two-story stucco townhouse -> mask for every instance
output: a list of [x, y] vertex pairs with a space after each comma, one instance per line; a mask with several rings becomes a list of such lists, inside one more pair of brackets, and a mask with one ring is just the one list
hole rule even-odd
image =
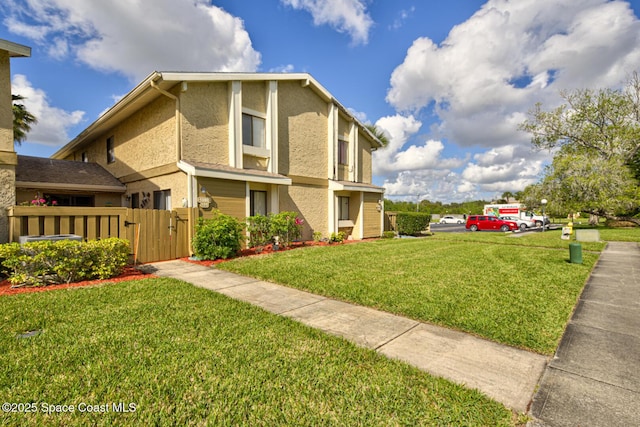
[[309, 239], [316, 230], [326, 237], [333, 232], [344, 231], [354, 239], [380, 236], [383, 228], [382, 198], [384, 189], [372, 184], [372, 152], [381, 146], [378, 139], [309, 74], [154, 72], [73, 140], [54, 154], [52, 158], [98, 163], [127, 187], [119, 204], [136, 208], [166, 209], [199, 206], [204, 216], [213, 208], [242, 219], [250, 215], [295, 210], [305, 222], [303, 237]]

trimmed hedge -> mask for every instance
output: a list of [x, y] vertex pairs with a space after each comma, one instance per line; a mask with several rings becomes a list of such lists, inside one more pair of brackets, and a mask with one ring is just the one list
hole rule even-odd
[[128, 262], [129, 252], [129, 241], [116, 238], [104, 239], [85, 242], [68, 240], [28, 242], [22, 245], [16, 243], [0, 244], [0, 261], [2, 268], [9, 276], [8, 280], [14, 285], [39, 286], [49, 284], [70, 283], [90, 279], [104, 279], [116, 276], [121, 273]]
[[418, 212], [398, 212], [396, 219], [396, 224], [398, 235], [418, 235], [423, 231], [427, 229], [431, 219], [431, 214]]
[[245, 237], [243, 233], [244, 226], [234, 217], [215, 210], [213, 218], [207, 219], [199, 218], [192, 244], [195, 256], [204, 260], [214, 260], [220, 258], [225, 259], [237, 254], [240, 250]]

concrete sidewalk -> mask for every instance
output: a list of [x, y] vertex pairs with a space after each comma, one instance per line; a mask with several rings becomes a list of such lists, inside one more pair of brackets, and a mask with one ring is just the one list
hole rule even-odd
[[556, 353], [541, 381], [540, 386], [532, 404], [531, 413], [536, 419], [529, 426], [551, 427], [572, 426], [640, 426], [640, 249], [637, 243], [610, 242], [599, 259], [581, 297]]
[[539, 380], [549, 359], [541, 355], [501, 345], [463, 333], [435, 326], [368, 308], [346, 303], [271, 283], [178, 260], [145, 265], [145, 270], [159, 276], [176, 278], [261, 307], [270, 312], [289, 317], [315, 328], [343, 337], [363, 347], [372, 349], [386, 356], [404, 361], [430, 373], [479, 390], [508, 407], [520, 413], [526, 412]]

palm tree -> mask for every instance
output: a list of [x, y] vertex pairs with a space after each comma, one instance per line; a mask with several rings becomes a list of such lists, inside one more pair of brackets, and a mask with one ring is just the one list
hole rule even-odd
[[16, 103], [16, 101], [20, 101], [26, 99], [20, 95], [12, 95], [13, 107], [13, 121], [14, 143], [19, 146], [26, 138], [28, 133], [31, 129], [31, 125], [36, 124], [37, 122], [37, 118], [27, 110], [25, 106], [21, 103]]
[[389, 141], [388, 137], [387, 137], [385, 132], [374, 124], [368, 124], [364, 126], [382, 143], [383, 147], [385, 147], [388, 145]]
[[501, 196], [504, 201], [505, 199], [505, 203], [509, 203], [512, 198], [514, 198], [514, 194], [513, 193], [509, 191], [505, 191]]

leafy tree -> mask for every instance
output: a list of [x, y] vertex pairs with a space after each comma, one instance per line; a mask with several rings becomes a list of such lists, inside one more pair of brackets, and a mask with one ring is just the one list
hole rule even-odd
[[30, 126], [37, 123], [37, 118], [27, 110], [23, 103], [16, 102], [26, 99], [20, 95], [12, 95], [13, 107], [13, 121], [14, 143], [19, 146], [26, 139], [28, 131], [32, 131]]
[[539, 103], [530, 112], [530, 118], [520, 125], [520, 129], [531, 133], [533, 146], [555, 151], [553, 163], [547, 168], [542, 182], [525, 190], [526, 196], [524, 201], [528, 206], [543, 196], [549, 200], [549, 208], [569, 212], [580, 211], [610, 219], [627, 220], [640, 225], [640, 218], [632, 218], [640, 209], [640, 191], [638, 187], [640, 172], [640, 79], [636, 72], [628, 81], [623, 90], [601, 89], [597, 91], [584, 89], [561, 93], [564, 104], [551, 111], [544, 111]]

